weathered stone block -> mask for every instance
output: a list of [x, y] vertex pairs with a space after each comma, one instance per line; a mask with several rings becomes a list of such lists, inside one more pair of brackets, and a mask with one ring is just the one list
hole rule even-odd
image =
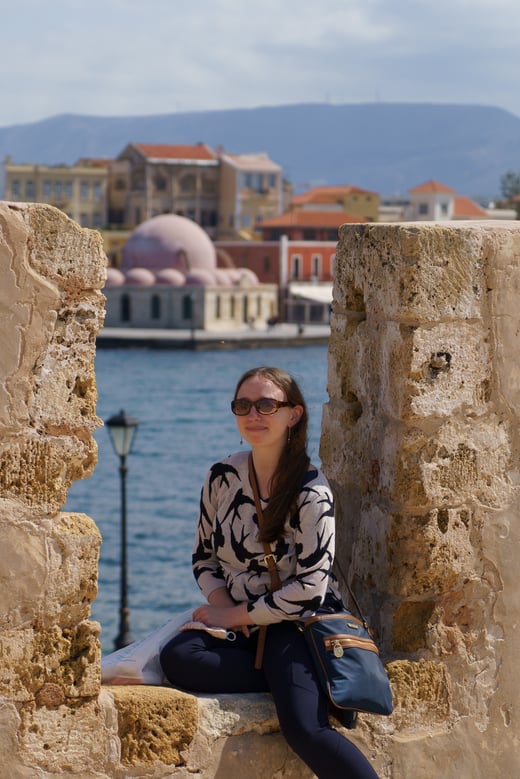
[[24, 517], [18, 504], [10, 505], [5, 501], [0, 501], [0, 547], [2, 551], [0, 558], [0, 585], [3, 593], [0, 605], [0, 628], [11, 629], [33, 625], [36, 616], [40, 627], [47, 628], [56, 625], [68, 628], [90, 617], [90, 606], [97, 593], [97, 567], [101, 538], [100, 534], [93, 521], [85, 515], [64, 513], [54, 518], [30, 519]]
[[[47, 629], [30, 628], [14, 630], [3, 630], [0, 634], [0, 659], [2, 667], [2, 674], [0, 678], [0, 695], [17, 702], [25, 702], [34, 700], [39, 692], [48, 684], [56, 685], [60, 690], [64, 700], [91, 697], [99, 694], [100, 684], [100, 664], [101, 654], [99, 638], [100, 628], [99, 623], [86, 621], [76, 626], [61, 629], [57, 626]], [[54, 687], [53, 698], [59, 700], [60, 695]]]
[[430, 321], [480, 318], [486, 301], [486, 284], [483, 270], [485, 263], [484, 253], [485, 229], [477, 229], [472, 225], [441, 223], [403, 223], [398, 225], [390, 224], [344, 225], [340, 230], [340, 242], [336, 256], [335, 312], [353, 311], [358, 317], [360, 311], [366, 312], [366, 317], [375, 320], [393, 320], [410, 324], [424, 323]]

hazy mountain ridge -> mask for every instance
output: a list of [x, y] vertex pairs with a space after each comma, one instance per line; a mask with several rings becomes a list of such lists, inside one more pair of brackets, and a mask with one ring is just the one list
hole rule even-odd
[[409, 189], [433, 178], [471, 197], [496, 197], [500, 190], [500, 177], [509, 170], [520, 171], [520, 118], [502, 109], [488, 106], [366, 103], [337, 105], [306, 104], [136, 117], [100, 117], [65, 114], [33, 123], [0, 128], [0, 161], [8, 154], [14, 161], [46, 164], [73, 163], [81, 157], [116, 157], [129, 142], [158, 143], [194, 143], [201, 141], [213, 148], [220, 146], [234, 153], [265, 151], [284, 168], [284, 174], [298, 190], [319, 184], [352, 184], [387, 195], [407, 193]]

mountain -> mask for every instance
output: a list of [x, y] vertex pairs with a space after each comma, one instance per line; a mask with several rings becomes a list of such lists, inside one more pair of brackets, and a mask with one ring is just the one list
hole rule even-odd
[[283, 167], [284, 173], [298, 191], [320, 184], [351, 184], [387, 195], [406, 195], [409, 189], [431, 179], [435, 179], [465, 195], [477, 198], [498, 197], [500, 190], [500, 178], [506, 171], [520, 171], [520, 118], [500, 108], [472, 105], [366, 103], [362, 104], [305, 104], [135, 117], [101, 117], [64, 114], [37, 122], [0, 128], [0, 161], [9, 154], [13, 161], [46, 164], [73, 163], [81, 157], [116, 157], [129, 142], [156, 143], [194, 143], [201, 141], [215, 149], [218, 145], [233, 153], [265, 151]]

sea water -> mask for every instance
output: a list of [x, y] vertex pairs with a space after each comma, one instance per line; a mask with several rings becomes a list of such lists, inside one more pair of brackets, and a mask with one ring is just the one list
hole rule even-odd
[[[309, 455], [318, 466], [322, 408], [327, 399], [327, 346], [307, 346], [289, 348], [268, 348], [209, 351], [133, 349], [99, 349], [95, 362], [98, 393], [97, 414], [104, 421], [121, 410], [139, 419], [139, 425], [127, 463], [127, 566], [129, 618], [133, 639], [140, 639], [175, 613], [199, 603], [202, 598], [191, 574], [191, 554], [201, 486], [208, 468], [215, 461], [241, 448], [240, 439], [230, 405], [236, 382], [245, 370], [258, 365], [275, 365], [289, 371], [300, 384], [309, 408]], [[121, 487], [119, 471], [120, 462], [112, 447], [107, 428], [101, 428], [94, 434], [98, 447], [98, 462], [92, 476], [72, 485], [65, 510], [86, 513], [96, 522], [103, 538], [100, 555], [98, 595], [92, 607], [92, 617], [102, 625], [101, 641], [104, 653], [113, 651], [119, 623], [121, 563]]]

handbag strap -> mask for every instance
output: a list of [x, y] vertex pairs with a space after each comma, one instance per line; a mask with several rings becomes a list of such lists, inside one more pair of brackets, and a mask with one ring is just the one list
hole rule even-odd
[[337, 557], [335, 557], [335, 564], [343, 579], [346, 585], [349, 594], [356, 608], [362, 623], [365, 628], [370, 631], [368, 624], [368, 622], [363, 614], [357, 599], [351, 587], [339, 561]]

